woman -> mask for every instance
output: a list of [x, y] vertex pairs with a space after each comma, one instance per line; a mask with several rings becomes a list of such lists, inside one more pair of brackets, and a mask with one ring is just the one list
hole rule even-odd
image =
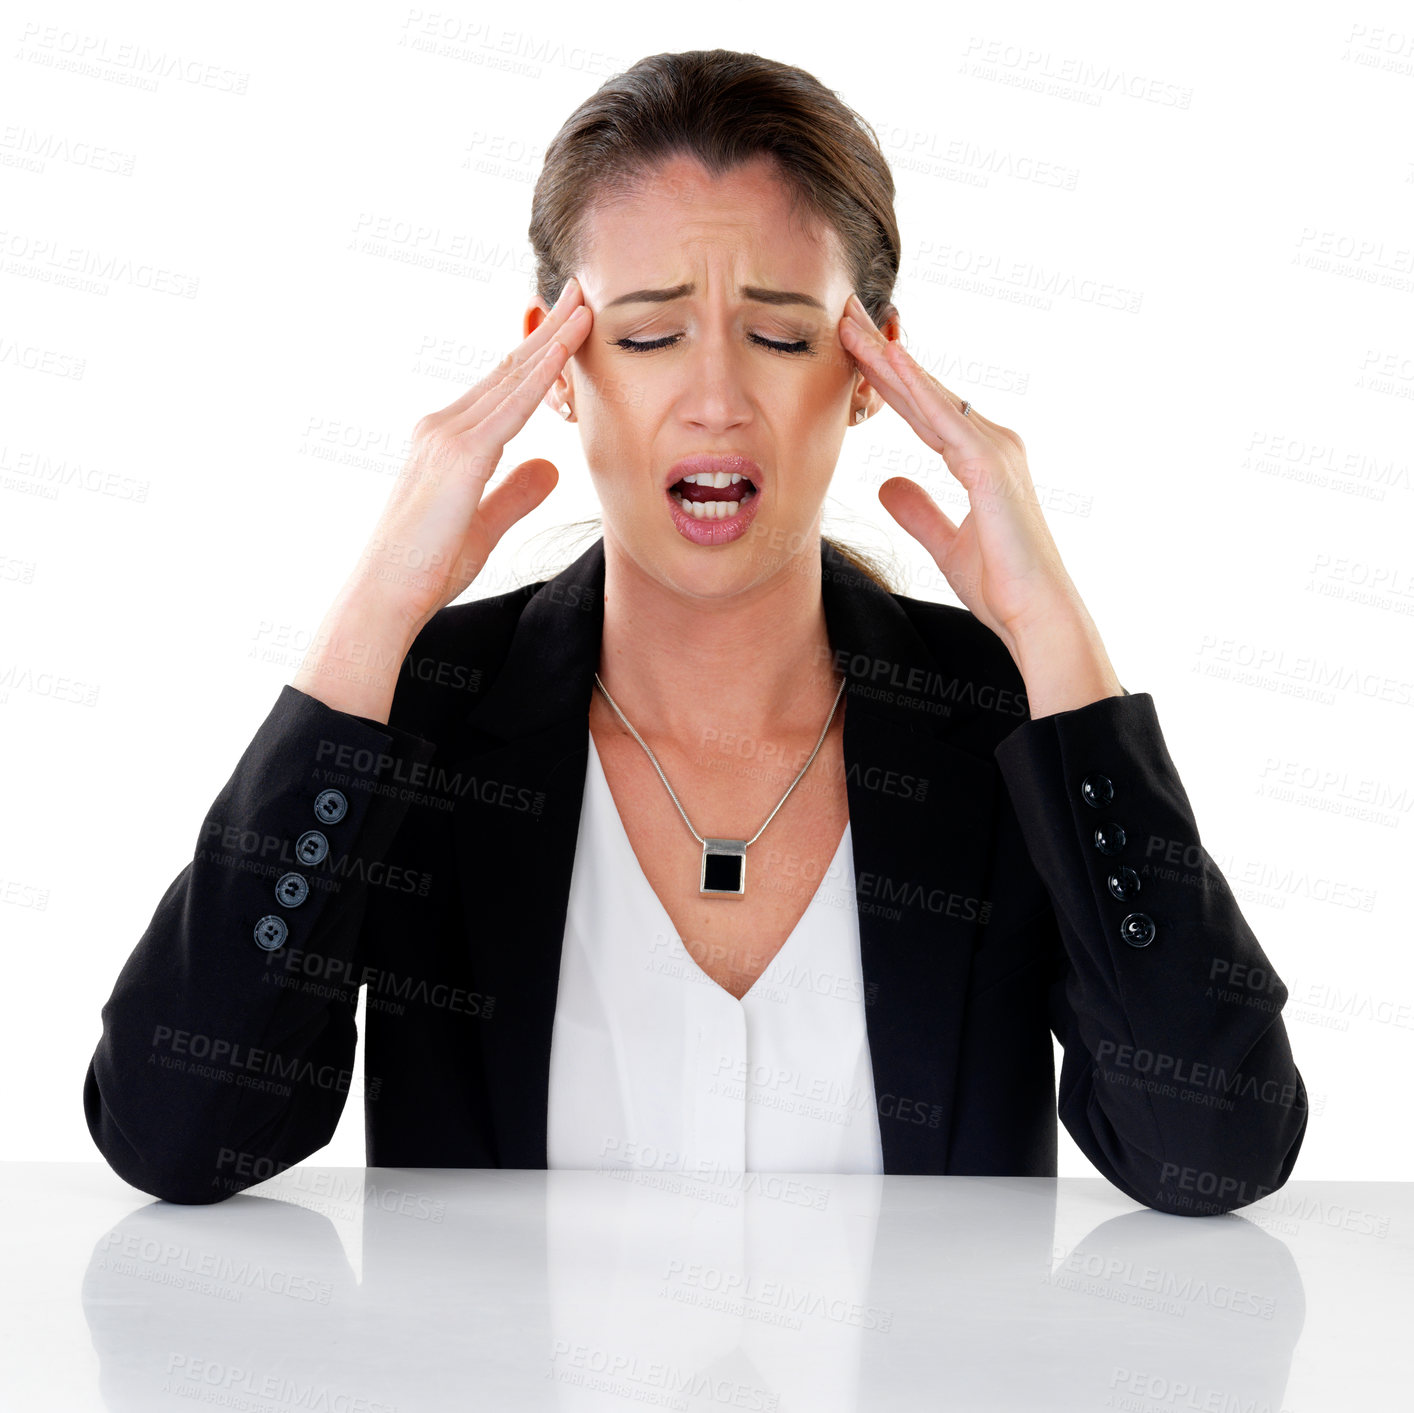
[[[113, 1168], [140, 1188], [182, 1203], [220, 1200], [325, 1144], [352, 1083], [357, 987], [368, 985], [365, 1107], [369, 1163], [402, 1166], [648, 1166], [680, 1171], [1056, 1172], [1052, 1030], [1065, 1048], [1058, 1114], [1099, 1171], [1141, 1203], [1184, 1215], [1231, 1210], [1283, 1184], [1305, 1136], [1305, 1094], [1278, 1011], [1287, 996], [1199, 837], [1148, 695], [1125, 692], [1040, 514], [1021, 440], [927, 375], [904, 351], [891, 295], [900, 249], [889, 169], [866, 126], [808, 73], [751, 55], [720, 51], [656, 55], [609, 81], [574, 114], [548, 149], [530, 226], [540, 285], [519, 347], [462, 398], [417, 426], [414, 452], [303, 666], [247, 749], [109, 1000], [84, 1096], [92, 1134]], [[888, 403], [968, 490], [970, 513], [955, 526], [915, 482], [893, 478], [879, 499], [928, 550], [967, 609], [902, 596], [820, 531], [821, 508], [845, 434]], [[576, 422], [604, 517], [603, 537], [552, 579], [454, 606], [508, 528], [551, 493], [556, 468], [531, 459], [487, 490], [504, 447], [541, 401]]]

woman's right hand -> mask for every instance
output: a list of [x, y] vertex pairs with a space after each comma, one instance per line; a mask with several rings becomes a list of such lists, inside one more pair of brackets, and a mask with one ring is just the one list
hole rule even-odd
[[434, 614], [468, 588], [507, 529], [543, 502], [558, 482], [558, 468], [541, 457], [520, 463], [488, 493], [486, 488], [508, 443], [523, 427], [593, 323], [577, 280], [571, 280], [555, 305], [531, 334], [455, 402], [421, 420], [413, 431], [413, 451], [403, 467], [352, 579], [407, 626], [409, 642]]

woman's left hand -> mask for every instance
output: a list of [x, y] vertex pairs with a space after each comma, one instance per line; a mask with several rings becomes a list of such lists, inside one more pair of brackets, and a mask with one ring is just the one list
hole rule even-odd
[[[879, 488], [879, 499], [892, 516], [927, 549], [960, 600], [1004, 642], [1032, 686], [1032, 676], [1058, 682], [1061, 671], [1075, 683], [1077, 665], [1090, 683], [1086, 696], [1118, 695], [1121, 691], [1092, 621], [1067, 571], [1041, 510], [1020, 436], [971, 409], [964, 417], [959, 399], [914, 360], [899, 341], [888, 339], [877, 329], [855, 294], [851, 294], [840, 324], [840, 341], [873, 387], [906, 419], [927, 447], [939, 454], [968, 495], [970, 507], [960, 526], [955, 525], [920, 484], [906, 477], [892, 477]], [[1084, 643], [1085, 663], [1074, 662], [1075, 645]], [[1070, 654], [1068, 665], [1059, 661], [1062, 653]]]

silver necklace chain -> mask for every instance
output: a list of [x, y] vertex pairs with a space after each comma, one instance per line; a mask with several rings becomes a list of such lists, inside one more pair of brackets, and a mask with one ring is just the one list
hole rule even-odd
[[[706, 842], [693, 827], [654, 754], [615, 702], [596, 671], [594, 675], [596, 683], [613, 709], [633, 736], [644, 749], [687, 826], [697, 841], [705, 846]], [[830, 714], [816, 744], [804, 766], [771, 813], [752, 837], [744, 842], [747, 847], [755, 841], [769, 824], [806, 772], [818, 753], [832, 722], [848, 678], [842, 676]]]

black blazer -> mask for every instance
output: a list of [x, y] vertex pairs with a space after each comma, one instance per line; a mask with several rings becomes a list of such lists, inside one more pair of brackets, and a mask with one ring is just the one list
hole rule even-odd
[[[352, 1088], [358, 985], [368, 986], [363, 1097], [370, 1166], [546, 1168], [548, 1071], [559, 962], [588, 755], [588, 713], [601, 642], [604, 560], [601, 538], [554, 578], [439, 611], [404, 659], [388, 725], [340, 712], [286, 685], [204, 819], [192, 859], [168, 888], [102, 1011], [103, 1032], [85, 1080], [85, 1112], [95, 1142], [116, 1173], [142, 1190], [178, 1203], [213, 1203], [307, 1157], [328, 1141]], [[1306, 1093], [1279, 1013], [1288, 995], [1206, 850], [1147, 693], [1128, 694], [1030, 721], [1021, 676], [1001, 640], [965, 609], [885, 592], [822, 542], [822, 594], [835, 665], [848, 679], [843, 733], [867, 1023], [886, 1173], [1054, 1176], [1058, 1115], [1095, 1168], [1138, 1203], [1187, 1216], [1231, 1210], [1282, 1186], [1306, 1132]], [[1051, 1032], [1064, 1048], [1057, 1105]]]

